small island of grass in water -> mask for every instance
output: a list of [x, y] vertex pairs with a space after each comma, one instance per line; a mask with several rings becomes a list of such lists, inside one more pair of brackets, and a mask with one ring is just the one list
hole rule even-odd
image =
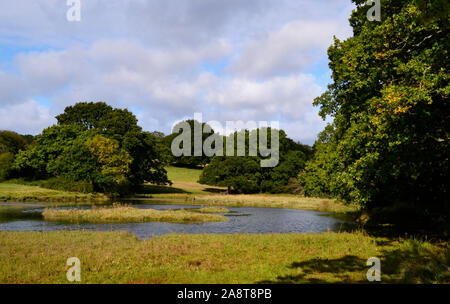
[[51, 221], [62, 221], [74, 223], [113, 223], [136, 222], [150, 222], [154, 221], [159, 222], [183, 223], [202, 222], [220, 222], [228, 220], [225, 216], [217, 214], [207, 214], [213, 212], [203, 212], [199, 208], [194, 212], [186, 210], [173, 210], [171, 209], [162, 211], [153, 209], [140, 209], [122, 205], [113, 205], [113, 207], [98, 207], [86, 210], [74, 209], [63, 210], [59, 209], [46, 209], [43, 213], [44, 220]]
[[189, 209], [189, 211], [201, 213], [229, 213], [230, 211], [229, 209], [222, 207], [205, 207], [203, 208], [197, 208]]

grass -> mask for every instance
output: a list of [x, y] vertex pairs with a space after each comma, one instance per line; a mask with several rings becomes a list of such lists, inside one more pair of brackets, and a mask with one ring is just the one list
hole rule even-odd
[[172, 186], [151, 186], [158, 188], [155, 190], [159, 190], [159, 193], [180, 193], [203, 194], [214, 193], [226, 191], [226, 188], [209, 186], [200, 184], [197, 182], [199, 178], [202, 171], [201, 169], [184, 168], [171, 166], [164, 168], [167, 170], [168, 178], [173, 182]]
[[378, 256], [381, 260], [381, 283], [450, 283], [448, 268], [450, 260], [448, 244], [434, 244], [413, 240], [396, 240], [371, 237], [360, 232], [354, 233], [284, 234], [236, 234], [230, 235], [202, 234], [198, 235], [172, 234], [141, 241], [126, 232], [82, 232], [78, 231], [36, 232], [0, 232], [0, 283], [68, 283], [66, 276], [66, 260], [70, 257], [78, 257], [81, 262], [81, 283], [287, 283], [366, 283], [367, 259]]
[[32, 186], [10, 183], [0, 183], [0, 201], [6, 202], [10, 201], [17, 202], [66, 202], [89, 201], [106, 201], [109, 199], [106, 195], [100, 194], [90, 194], [47, 189], [36, 186]]
[[110, 223], [133, 222], [149, 222], [153, 221], [179, 223], [206, 222], [219, 222], [227, 220], [226, 216], [214, 214], [201, 214], [202, 210], [198, 210], [198, 212], [193, 212], [185, 210], [169, 210], [141, 209], [118, 205], [113, 205], [113, 207], [98, 207], [90, 209], [45, 209], [42, 215], [45, 221], [59, 221], [75, 223]]
[[203, 208], [197, 208], [189, 209], [189, 211], [197, 212], [202, 213], [229, 213], [230, 211], [229, 209], [222, 207], [207, 207]]
[[197, 181], [201, 173], [201, 169], [193, 169], [174, 167], [167, 167], [168, 177], [173, 183], [172, 187], [164, 186], [147, 185], [143, 192], [136, 195], [137, 198], [179, 199], [173, 204], [199, 204], [213, 206], [248, 207], [280, 208], [312, 210], [316, 211], [344, 213], [357, 211], [356, 206], [349, 206], [332, 199], [307, 198], [298, 195], [284, 194], [279, 195], [275, 194], [230, 195], [217, 194], [217, 192], [225, 191], [227, 189], [221, 187], [209, 188], [205, 188], [205, 185], [198, 184]]

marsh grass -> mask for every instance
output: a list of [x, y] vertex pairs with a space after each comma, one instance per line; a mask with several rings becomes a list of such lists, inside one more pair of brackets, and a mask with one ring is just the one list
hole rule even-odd
[[346, 205], [334, 199], [314, 198], [303, 197], [296, 195], [281, 195], [263, 194], [247, 195], [243, 194], [239, 195], [204, 195], [162, 194], [147, 195], [149, 196], [142, 195], [137, 197], [139, 198], [170, 199], [177, 199], [176, 204], [196, 204], [208, 206], [248, 207], [275, 208], [280, 208], [306, 210], [310, 210], [322, 212], [351, 213], [357, 212], [358, 210], [357, 206]]
[[141, 241], [131, 234], [119, 232], [58, 231], [45, 233], [37, 232], [0, 232], [0, 283], [69, 283], [66, 278], [66, 260], [70, 257], [78, 257], [81, 262], [81, 283], [226, 283], [367, 283], [366, 274], [369, 267], [365, 264], [369, 257], [379, 257], [381, 261], [381, 283], [450, 283], [448, 270], [449, 256], [448, 244], [435, 244], [414, 240], [392, 239], [372, 237], [360, 232], [351, 233], [285, 234], [202, 234], [198, 235], [172, 234]]
[[191, 212], [187, 210], [171, 210], [139, 209], [124, 205], [115, 204], [111, 207], [94, 207], [91, 209], [46, 209], [42, 214], [45, 221], [58, 221], [76, 223], [113, 223], [136, 222], [150, 222], [152, 221], [178, 223], [207, 222], [219, 222], [228, 220], [225, 216], [216, 214], [202, 214], [198, 212]]

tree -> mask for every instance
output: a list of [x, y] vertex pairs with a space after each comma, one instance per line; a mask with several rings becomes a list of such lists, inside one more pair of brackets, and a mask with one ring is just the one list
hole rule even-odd
[[154, 136], [147, 132], [143, 132], [137, 124], [137, 120], [133, 114], [125, 109], [115, 109], [103, 103], [80, 103], [73, 106], [67, 107], [64, 113], [58, 116], [58, 124], [44, 130], [28, 148], [18, 153], [13, 165], [13, 169], [16, 176], [34, 179], [41, 179], [56, 176], [75, 181], [85, 181], [91, 183], [97, 191], [112, 193], [123, 193], [139, 186], [146, 181], [161, 184], [170, 183], [155, 144]]
[[[236, 143], [239, 135], [244, 136], [245, 140], [245, 156], [215, 156], [211, 161], [203, 170], [198, 183], [203, 184], [228, 187], [228, 192], [241, 193], [255, 193], [262, 192], [279, 193], [283, 191], [292, 178], [296, 178], [301, 169], [303, 169], [308, 156], [304, 151], [310, 150], [303, 145], [299, 144], [288, 138], [283, 130], [279, 130], [279, 162], [277, 166], [273, 167], [261, 167], [261, 156], [249, 156], [250, 137], [250, 133], [254, 133], [259, 137], [261, 129], [251, 131], [245, 130], [234, 133], [229, 136], [224, 138], [224, 147], [226, 147], [226, 142], [234, 136], [234, 155], [237, 155], [237, 147]], [[272, 129], [268, 128], [266, 132], [268, 137], [268, 147], [272, 147], [271, 136]], [[259, 141], [257, 141], [257, 151], [259, 151]]]
[[14, 160], [14, 156], [11, 152], [7, 152], [5, 153], [1, 153], [0, 156], [0, 181], [7, 179], [10, 176], [11, 168], [13, 164]]
[[132, 185], [139, 185], [146, 181], [159, 184], [165, 184], [170, 183], [167, 177], [167, 173], [164, 168], [164, 163], [158, 153], [154, 137], [147, 132], [143, 132], [141, 127], [137, 125], [137, 119], [131, 112], [126, 109], [120, 109], [114, 108], [102, 102], [92, 103], [83, 102], [70, 106], [65, 109], [64, 113], [56, 117], [59, 125], [76, 124], [118, 142], [120, 148], [122, 148], [131, 155], [132, 161], [128, 178]]
[[16, 154], [19, 150], [24, 149], [28, 143], [26, 139], [23, 136], [11, 131], [0, 131], [0, 153], [11, 152], [12, 154]]
[[9, 178], [13, 172], [12, 167], [14, 162], [15, 154], [24, 149], [32, 140], [32, 136], [28, 135], [27, 136], [23, 136], [11, 131], [0, 131], [0, 180], [4, 180]]
[[[334, 118], [328, 133], [329, 139], [325, 142], [319, 141], [316, 146], [315, 157], [307, 166], [302, 179], [309, 193], [324, 192], [348, 202], [355, 202], [369, 209], [387, 207], [402, 203], [429, 219], [429, 214], [448, 215], [449, 129], [449, 63], [448, 52], [450, 48], [448, 36], [449, 22], [448, 16], [449, 2], [444, 0], [387, 0], [382, 2], [382, 22], [369, 22], [366, 17], [367, 7], [362, 0], [354, 0], [357, 6], [350, 19], [354, 36], [344, 41], [336, 39], [328, 51], [333, 82], [325, 93], [314, 101], [319, 106], [322, 117], [330, 116]], [[326, 185], [319, 185], [317, 177], [325, 176]]]

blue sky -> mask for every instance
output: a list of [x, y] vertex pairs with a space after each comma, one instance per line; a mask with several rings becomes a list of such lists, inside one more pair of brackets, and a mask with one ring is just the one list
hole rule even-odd
[[45, 128], [55, 123], [54, 117], [63, 111], [65, 107], [80, 101], [104, 101], [116, 107], [127, 107], [135, 113], [141, 126], [148, 131], [159, 130], [167, 134], [175, 122], [201, 112], [205, 120], [280, 121], [280, 125], [290, 137], [311, 145], [325, 124], [317, 115], [318, 110], [312, 106], [313, 99], [323, 92], [331, 79], [326, 51], [334, 35], [341, 39], [349, 38], [351, 31], [348, 21], [353, 6], [350, 0], [213, 0], [209, 1], [199, 0], [170, 1], [156, 0], [125, 1], [121, 0], [81, 0], [81, 22], [69, 22], [65, 16], [69, 7], [59, 0], [0, 0], [0, 129], [8, 129], [27, 134], [38, 134]]

